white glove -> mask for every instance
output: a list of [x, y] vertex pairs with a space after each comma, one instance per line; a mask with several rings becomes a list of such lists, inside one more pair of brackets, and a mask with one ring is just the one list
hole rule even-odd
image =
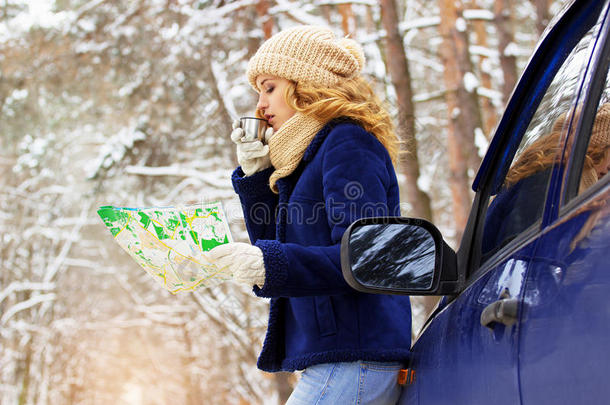
[[245, 134], [243, 129], [240, 126], [240, 122], [237, 120], [232, 123], [233, 130], [231, 134], [232, 141], [236, 144], [237, 158], [245, 175], [249, 176], [257, 172], [265, 169], [271, 166], [269, 154], [269, 148], [267, 144], [273, 133], [273, 128], [269, 127], [265, 132], [265, 144], [259, 140], [248, 141], [244, 141], [243, 138]]
[[224, 273], [232, 276], [235, 281], [241, 283], [251, 286], [255, 284], [262, 288], [265, 281], [265, 270], [263, 256], [261, 249], [248, 243], [235, 242], [221, 245], [220, 245], [207, 252], [208, 258]]

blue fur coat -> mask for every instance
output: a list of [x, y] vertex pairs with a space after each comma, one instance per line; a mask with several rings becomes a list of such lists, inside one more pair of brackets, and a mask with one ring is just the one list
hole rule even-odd
[[408, 361], [411, 333], [411, 311], [408, 297], [360, 293], [350, 288], [342, 277], [340, 261], [340, 244], [343, 233], [354, 220], [365, 216], [400, 215], [399, 194], [395, 172], [387, 151], [376, 138], [354, 123], [336, 121], [328, 124], [316, 135], [308, 147], [299, 166], [293, 174], [277, 181], [279, 195], [270, 191], [269, 182], [272, 168], [245, 177], [240, 167], [232, 174], [233, 186], [240, 198], [250, 240], [263, 251], [266, 274], [263, 288], [254, 287], [255, 295], [271, 298], [268, 328], [262, 351], [258, 360], [258, 368], [267, 371], [292, 371], [316, 364], [362, 360], [375, 361]]

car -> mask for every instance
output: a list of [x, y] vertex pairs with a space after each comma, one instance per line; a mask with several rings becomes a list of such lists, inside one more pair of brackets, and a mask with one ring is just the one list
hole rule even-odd
[[366, 293], [443, 296], [411, 347], [411, 355], [399, 404], [598, 404], [610, 402], [610, 254], [610, 194], [608, 168], [610, 121], [610, 24], [608, 0], [577, 0], [567, 5], [545, 32], [512, 93], [472, 186], [475, 193], [469, 218], [457, 251], [450, 248], [435, 225], [422, 219], [395, 217], [363, 218], [353, 223], [343, 235], [341, 254], [343, 277], [352, 288]]

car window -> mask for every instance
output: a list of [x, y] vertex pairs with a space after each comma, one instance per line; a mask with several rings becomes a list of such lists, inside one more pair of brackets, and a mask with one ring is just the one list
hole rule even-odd
[[596, 114], [594, 118], [588, 145], [584, 161], [582, 166], [578, 191], [578, 195], [584, 192], [608, 174], [610, 167], [610, 145], [609, 141], [610, 135], [610, 79], [607, 75], [604, 88], [602, 92], [599, 104], [596, 109]]
[[490, 197], [484, 224], [481, 250], [483, 261], [487, 260], [511, 241], [534, 230], [539, 223], [543, 213], [548, 186], [554, 165], [561, 156], [563, 134], [566, 130], [572, 115], [570, 111], [578, 94], [581, 78], [591, 54], [592, 38], [598, 36], [599, 22], [583, 37], [564, 61], [547, 90], [529, 124], [511, 164], [500, 190]]

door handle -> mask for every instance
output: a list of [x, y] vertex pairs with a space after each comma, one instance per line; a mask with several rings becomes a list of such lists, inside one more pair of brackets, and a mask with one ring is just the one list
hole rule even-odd
[[507, 298], [505, 299], [501, 299], [492, 303], [485, 307], [481, 314], [480, 321], [481, 325], [491, 329], [493, 329], [495, 323], [500, 323], [510, 327], [515, 324], [518, 318], [519, 300]]

